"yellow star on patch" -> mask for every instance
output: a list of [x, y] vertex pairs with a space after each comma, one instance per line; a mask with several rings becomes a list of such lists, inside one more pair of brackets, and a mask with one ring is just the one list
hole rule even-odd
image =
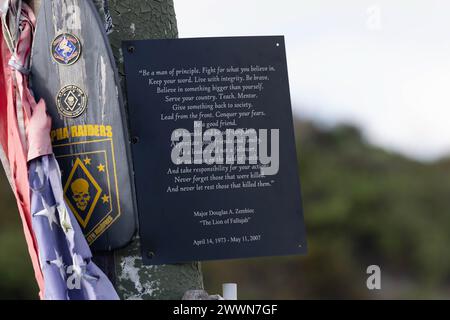
[[97, 166], [99, 172], [105, 172], [105, 166], [103, 164], [99, 164], [101, 165]]
[[85, 164], [86, 165], [91, 165], [91, 159], [88, 157], [87, 157], [83, 160]]
[[111, 198], [105, 194], [102, 198], [103, 203], [108, 203], [109, 202], [109, 198]]

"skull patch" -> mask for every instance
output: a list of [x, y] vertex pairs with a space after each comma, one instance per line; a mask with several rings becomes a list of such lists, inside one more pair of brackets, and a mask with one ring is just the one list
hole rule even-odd
[[76, 180], [71, 184], [71, 188], [73, 195], [72, 197], [76, 204], [76, 205], [80, 210], [85, 211], [88, 205], [91, 198], [89, 191], [89, 182], [84, 179], [81, 178]]

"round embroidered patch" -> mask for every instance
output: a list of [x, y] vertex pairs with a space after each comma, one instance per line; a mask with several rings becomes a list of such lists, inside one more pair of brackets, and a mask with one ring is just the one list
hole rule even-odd
[[52, 57], [58, 64], [63, 65], [71, 65], [77, 62], [81, 55], [82, 48], [81, 41], [77, 37], [72, 34], [68, 33], [64, 33], [57, 36], [53, 41], [51, 45], [51, 51]]
[[56, 102], [59, 113], [66, 117], [75, 118], [79, 116], [84, 113], [87, 107], [87, 96], [83, 90], [78, 87], [74, 85], [69, 85], [62, 88], [57, 95]]

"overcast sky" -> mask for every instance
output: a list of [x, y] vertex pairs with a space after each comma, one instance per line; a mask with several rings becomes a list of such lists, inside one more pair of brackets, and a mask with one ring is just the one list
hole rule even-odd
[[382, 0], [378, 1], [354, 0], [174, 0], [180, 37], [263, 35], [285, 35], [286, 39], [291, 94], [295, 113], [301, 117], [315, 120], [327, 125], [343, 122], [351, 122], [362, 128], [366, 137], [373, 143], [424, 160], [434, 159], [450, 153], [450, 0]]

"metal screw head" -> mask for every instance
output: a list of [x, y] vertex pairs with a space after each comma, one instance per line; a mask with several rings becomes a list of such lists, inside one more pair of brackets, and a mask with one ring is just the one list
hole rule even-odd
[[132, 144], [137, 144], [139, 141], [139, 137], [135, 136], [134, 135], [131, 139]]
[[130, 53], [134, 53], [136, 48], [133, 46], [129, 46], [128, 49], [129, 54]]

